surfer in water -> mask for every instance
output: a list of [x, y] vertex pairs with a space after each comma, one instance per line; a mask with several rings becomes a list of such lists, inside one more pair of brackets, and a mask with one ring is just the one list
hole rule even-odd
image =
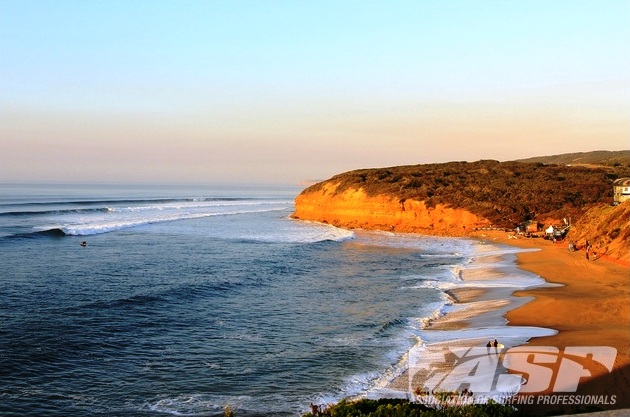
[[87, 241], [83, 241], [79, 244], [83, 247], [86, 247], [87, 245]]

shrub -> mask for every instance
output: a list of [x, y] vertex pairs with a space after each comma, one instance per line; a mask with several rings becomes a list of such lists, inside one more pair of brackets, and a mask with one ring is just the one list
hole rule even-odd
[[[494, 402], [490, 400], [487, 404], [474, 404], [449, 406], [438, 409], [431, 408], [423, 404], [411, 402], [401, 399], [382, 399], [376, 400], [363, 399], [355, 401], [343, 400], [320, 411], [317, 415], [327, 417], [515, 417], [519, 414], [515, 408]], [[306, 413], [302, 417], [316, 417], [311, 413]]]

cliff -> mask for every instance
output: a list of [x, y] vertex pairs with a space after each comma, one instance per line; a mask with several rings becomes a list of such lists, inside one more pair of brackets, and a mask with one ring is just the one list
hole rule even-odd
[[586, 240], [588, 239], [593, 246], [593, 250], [599, 254], [615, 259], [620, 260], [623, 265], [630, 265], [630, 228], [629, 224], [630, 216], [630, 201], [627, 201], [617, 206], [613, 206], [605, 204], [598, 204], [591, 207], [574, 225], [566, 238], [575, 241], [580, 247], [584, 246]]
[[466, 236], [472, 229], [487, 227], [512, 228], [524, 221], [533, 220], [546, 224], [559, 223], [566, 218], [575, 223], [594, 205], [610, 206], [613, 194], [612, 183], [616, 178], [630, 176], [630, 166], [622, 164], [591, 166], [547, 165], [543, 163], [503, 162], [487, 160], [474, 162], [458, 162], [357, 170], [344, 173], [308, 187], [296, 199], [294, 218], [328, 223], [339, 227], [371, 229], [455, 236]]
[[368, 196], [363, 188], [349, 188], [337, 193], [340, 183], [331, 182], [309, 192], [304, 192], [297, 197], [293, 217], [297, 219], [312, 220], [331, 224], [338, 227], [407, 232], [453, 236], [462, 236], [472, 229], [491, 225], [488, 220], [463, 209], [451, 208], [441, 204], [428, 208], [425, 202], [413, 199], [402, 201], [394, 196], [386, 195]]

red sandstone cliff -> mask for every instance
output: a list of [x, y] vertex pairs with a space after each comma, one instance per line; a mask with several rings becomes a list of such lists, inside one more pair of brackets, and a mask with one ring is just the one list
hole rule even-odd
[[492, 225], [503, 228], [512, 228], [526, 220], [533, 220], [556, 223], [565, 218], [572, 218], [574, 226], [568, 238], [575, 240], [589, 239], [601, 253], [616, 259], [628, 260], [628, 233], [628, 204], [612, 208], [612, 179], [630, 176], [630, 167], [619, 163], [609, 166], [587, 167], [536, 163], [485, 161], [459, 162], [356, 170], [336, 175], [328, 180], [314, 184], [303, 191], [296, 199], [294, 218], [328, 223], [338, 227], [370, 229], [450, 236], [466, 236], [476, 229]]
[[490, 221], [463, 209], [457, 208], [450, 208], [442, 204], [438, 204], [434, 207], [427, 207], [424, 202], [412, 199], [402, 201], [393, 196], [383, 195], [370, 196], [366, 194], [362, 188], [347, 188], [337, 193], [340, 183], [326, 182], [323, 186], [314, 190], [306, 190], [296, 198], [295, 211], [292, 217], [297, 219], [317, 221], [331, 224], [335, 226], [349, 228], [356, 228], [443, 235], [448, 236], [464, 236], [473, 229], [490, 225]]

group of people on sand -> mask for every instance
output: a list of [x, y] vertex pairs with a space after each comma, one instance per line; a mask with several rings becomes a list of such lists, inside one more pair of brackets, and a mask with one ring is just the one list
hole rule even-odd
[[[585, 247], [586, 253], [586, 260], [590, 260], [590, 253], [593, 248], [589, 240], [587, 238]], [[592, 260], [596, 260], [598, 255], [597, 256], [597, 252], [593, 250]]]
[[500, 345], [496, 338], [494, 341], [490, 340], [486, 345], [486, 347], [488, 352], [488, 356], [490, 353], [490, 348], [494, 347], [495, 348], [495, 352], [498, 354], [499, 345]]
[[[585, 250], [585, 254], [586, 260], [595, 260], [599, 257], [598, 256], [597, 252], [593, 250], [593, 246], [592, 245], [588, 239], [586, 239], [585, 246], [584, 245]], [[569, 243], [568, 248], [569, 252], [572, 252], [580, 250], [579, 249], [578, 245], [572, 240]], [[591, 253], [592, 251], [592, 255], [591, 257]]]

